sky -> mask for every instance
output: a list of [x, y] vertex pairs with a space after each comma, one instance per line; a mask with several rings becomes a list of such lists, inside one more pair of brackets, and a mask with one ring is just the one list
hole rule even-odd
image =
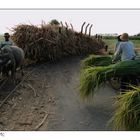
[[62, 21], [63, 23], [67, 22], [69, 25], [71, 22], [75, 30], [79, 32], [81, 30], [81, 26], [85, 21], [86, 23], [85, 27], [88, 23], [93, 24], [92, 33], [91, 32], [92, 35], [96, 34], [115, 33], [122, 34], [120, 33], [126, 32], [131, 35], [132, 35], [136, 34], [140, 32], [140, 10], [136, 9], [130, 10], [118, 10], [112, 9], [114, 10], [92, 9], [67, 9], [63, 10], [51, 9], [53, 10], [47, 9], [26, 9], [22, 10], [24, 9], [17, 10], [19, 9], [11, 10], [9, 9], [5, 10], [0, 10], [0, 34], [2, 34], [5, 32], [10, 32], [9, 29], [11, 29], [17, 25], [20, 24], [33, 24], [37, 25], [41, 24], [42, 20], [46, 22], [46, 23], [52, 20], [53, 19], [57, 19], [58, 21]]

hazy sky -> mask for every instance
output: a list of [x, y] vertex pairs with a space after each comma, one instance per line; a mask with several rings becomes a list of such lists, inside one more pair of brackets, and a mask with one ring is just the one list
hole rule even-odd
[[35, 10], [31, 9], [33, 10], [0, 10], [0, 33], [9, 32], [9, 29], [21, 23], [28, 24], [30, 23], [35, 24], [40, 24], [43, 19], [46, 23], [53, 19], [57, 19], [59, 21], [70, 23], [72, 23], [74, 28], [76, 31], [80, 31], [82, 24], [85, 20], [88, 25], [88, 23], [93, 24], [92, 33], [92, 34], [101, 33], [117, 33], [119, 34], [123, 32], [127, 32], [130, 34], [136, 34], [140, 32], [140, 10], [89, 10], [91, 9], [83, 10], [56, 10], [42, 10], [44, 9], [39, 10]]

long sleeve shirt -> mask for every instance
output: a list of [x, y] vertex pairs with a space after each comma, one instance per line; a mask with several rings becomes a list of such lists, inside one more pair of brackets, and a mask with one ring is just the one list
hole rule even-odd
[[131, 41], [128, 41], [124, 42], [120, 42], [120, 43], [114, 55], [114, 61], [116, 61], [119, 57], [120, 55], [121, 57], [121, 59], [122, 61], [127, 60], [132, 60], [136, 55], [134, 50], [134, 46], [132, 42]]
[[10, 41], [2, 41], [0, 44], [0, 48], [7, 46], [12, 46], [14, 44], [12, 40], [8, 40]]

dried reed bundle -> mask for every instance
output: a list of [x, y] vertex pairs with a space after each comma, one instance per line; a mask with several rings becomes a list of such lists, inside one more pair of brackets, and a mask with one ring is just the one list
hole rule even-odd
[[24, 50], [26, 58], [37, 61], [47, 61], [49, 60], [54, 61], [59, 59], [63, 57], [64, 56], [81, 55], [85, 54], [89, 54], [94, 53], [92, 54], [100, 53], [100, 50], [104, 48], [105, 44], [102, 40], [98, 40], [94, 38], [84, 34], [78, 33], [64, 26], [49, 24], [42, 23], [41, 26], [30, 25], [22, 24], [18, 25], [12, 29], [13, 33], [12, 38], [16, 45], [20, 47]]

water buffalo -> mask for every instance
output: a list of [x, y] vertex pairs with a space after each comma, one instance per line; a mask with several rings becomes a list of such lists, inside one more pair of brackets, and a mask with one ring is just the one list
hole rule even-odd
[[0, 68], [2, 75], [4, 75], [8, 76], [10, 71], [11, 73], [11, 77], [15, 79], [16, 72], [17, 68], [20, 68], [23, 76], [23, 71], [24, 55], [24, 51], [20, 48], [16, 46], [8, 46], [6, 47], [6, 46], [1, 49], [0, 58]]

